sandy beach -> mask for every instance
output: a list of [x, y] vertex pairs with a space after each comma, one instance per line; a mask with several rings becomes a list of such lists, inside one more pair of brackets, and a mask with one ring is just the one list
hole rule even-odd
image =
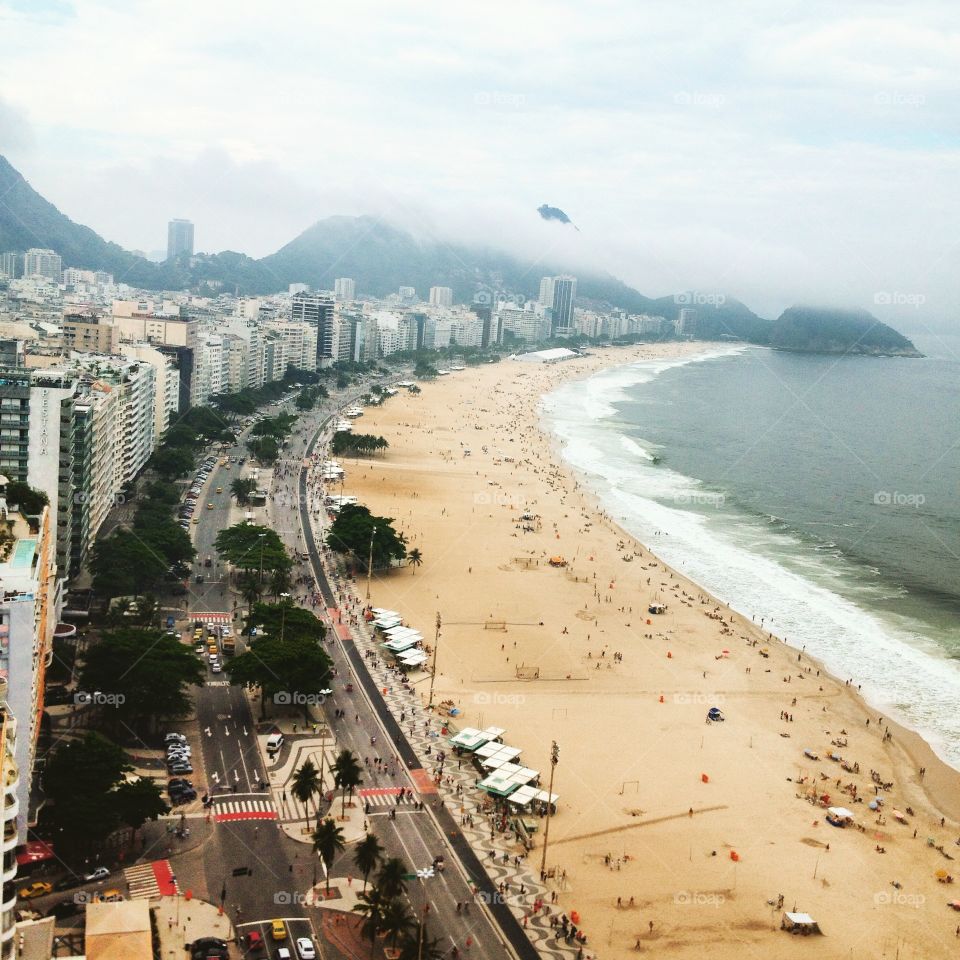
[[[462, 711], [457, 725], [505, 727], [505, 742], [522, 749], [521, 763], [548, 775], [551, 740], [561, 747], [554, 788], [562, 799], [550, 828], [549, 866], [567, 874], [559, 906], [579, 912], [591, 953], [607, 958], [662, 954], [677, 957], [938, 958], [958, 953], [960, 915], [947, 908], [960, 886], [938, 882], [936, 871], [960, 874], [960, 774], [939, 761], [922, 740], [866, 706], [851, 685], [827, 675], [818, 662], [766, 633], [663, 563], [600, 512], [596, 501], [563, 464], [554, 440], [540, 430], [539, 398], [565, 379], [582, 378], [606, 366], [709, 348], [704, 343], [628, 347], [550, 366], [504, 361], [422, 383], [419, 396], [402, 392], [354, 423], [355, 432], [382, 434], [391, 444], [385, 455], [366, 459], [339, 458], [347, 473], [344, 489], [377, 514], [393, 517], [424, 563], [373, 577], [372, 603], [397, 610], [429, 638], [438, 611], [443, 621], [434, 700], [450, 697]], [[824, 932], [819, 938], [793, 937], [779, 929], [783, 909], [810, 913]], [[812, 797], [851, 809], [859, 826], [834, 829]], [[867, 808], [877, 789], [886, 799], [880, 814]], [[705, 722], [711, 705], [723, 710], [725, 722]], [[646, 608], [655, 599], [667, 605], [665, 614], [650, 616]], [[567, 567], [550, 566], [553, 556], [564, 557]]]

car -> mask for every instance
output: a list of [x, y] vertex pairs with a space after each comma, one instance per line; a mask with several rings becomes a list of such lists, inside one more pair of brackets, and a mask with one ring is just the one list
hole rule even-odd
[[190, 747], [185, 745], [174, 745], [168, 748], [167, 753], [168, 759], [175, 757], [184, 758], [188, 758], [192, 756], [192, 751]]
[[300, 937], [296, 941], [297, 952], [300, 960], [316, 960], [317, 954], [313, 943], [311, 939], [307, 937]]
[[198, 517], [194, 517], [192, 520], [192, 523], [195, 524], [199, 524], [199, 522], [200, 522]]
[[70, 873], [54, 883], [53, 888], [56, 892], [71, 889], [82, 882], [80, 876]]
[[218, 494], [222, 494], [223, 492], [223, 487], [219, 485], [216, 489], [216, 493]]
[[197, 584], [201, 584], [204, 582], [204, 578], [203, 574], [197, 574], [195, 577], [195, 581]]
[[276, 960], [292, 960], [292, 956], [290, 951], [287, 947], [282, 947], [278, 949], [276, 956]]
[[211, 937], [202, 937], [194, 941], [190, 946], [191, 952], [210, 949], [214, 949], [227, 950], [227, 942], [221, 938]]
[[212, 674], [218, 674], [222, 673], [223, 669], [222, 664], [218, 661], [212, 661], [210, 665]]
[[182, 519], [178, 521], [178, 525], [185, 529], [189, 529], [190, 525], [190, 521], [187, 519]]
[[58, 919], [64, 919], [77, 914], [82, 907], [72, 898], [55, 904], [46, 915]]
[[190, 774], [194, 772], [192, 766], [189, 762], [177, 760], [178, 761], [168, 762], [168, 770], [170, 773], [183, 774]]
[[287, 937], [287, 931], [284, 921], [280, 919], [274, 919], [271, 923], [271, 936], [274, 941], [284, 941]]
[[171, 790], [193, 788], [193, 784], [192, 781], [182, 778], [170, 778], [168, 781], [168, 791]]
[[258, 931], [249, 931], [244, 937], [244, 943], [249, 951], [258, 951], [264, 948], [264, 942], [261, 933]]
[[164, 744], [168, 752], [177, 751], [183, 751], [188, 753], [192, 750], [189, 744], [185, 739], [183, 740], [171, 741]]
[[122, 893], [119, 889], [114, 888], [105, 891], [96, 893], [94, 896], [94, 901], [99, 902], [116, 902], [123, 901], [124, 897]]
[[187, 743], [187, 736], [178, 732], [170, 732], [164, 735], [164, 743]]
[[110, 870], [104, 866], [99, 866], [89, 874], [83, 875], [84, 882], [90, 882], [102, 880], [110, 876]]
[[18, 894], [21, 899], [27, 900], [46, 895], [52, 892], [52, 883], [37, 881], [30, 885], [20, 889]]
[[170, 801], [173, 806], [177, 806], [191, 802], [197, 799], [197, 791], [192, 789], [171, 793], [170, 796]]
[[214, 505], [212, 502], [208, 502], [207, 505], [207, 510], [212, 510], [214, 509]]

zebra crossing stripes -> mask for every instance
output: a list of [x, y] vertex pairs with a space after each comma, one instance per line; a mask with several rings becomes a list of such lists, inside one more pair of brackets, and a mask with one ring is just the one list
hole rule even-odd
[[163, 895], [158, 880], [157, 865], [163, 865], [163, 874], [169, 875], [172, 891], [165, 892], [178, 892], [177, 885], [170, 872], [168, 860], [136, 865], [124, 870], [124, 877], [128, 886], [130, 899], [146, 899], [157, 898]]
[[249, 819], [274, 820], [278, 817], [276, 808], [272, 801], [267, 799], [259, 798], [236, 800], [225, 800], [217, 798], [215, 805], [214, 818], [215, 822], [220, 822]]
[[[393, 787], [391, 788], [372, 788], [360, 790], [359, 794], [361, 801], [371, 806], [394, 807], [398, 805], [399, 788]], [[416, 802], [414, 797], [407, 791], [400, 802], [411, 804]]]

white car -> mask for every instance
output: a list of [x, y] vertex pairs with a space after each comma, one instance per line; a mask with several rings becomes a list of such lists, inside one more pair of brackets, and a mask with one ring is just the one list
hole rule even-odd
[[222, 673], [222, 666], [219, 661], [211, 663], [211, 672], [214, 674], [218, 674]]
[[300, 937], [296, 941], [297, 954], [301, 960], [316, 960], [316, 951], [312, 940], [306, 937]]
[[104, 879], [110, 876], [110, 870], [106, 867], [102, 866], [97, 868], [89, 874], [84, 875], [84, 882], [91, 882]]

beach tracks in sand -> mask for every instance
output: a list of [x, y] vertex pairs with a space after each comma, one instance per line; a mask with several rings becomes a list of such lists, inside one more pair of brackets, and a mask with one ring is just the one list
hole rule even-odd
[[566, 843], [574, 842], [586, 839], [591, 839], [632, 829], [651, 826], [661, 823], [688, 818], [706, 813], [724, 810], [728, 809], [728, 805], [717, 805], [692, 810], [692, 815], [689, 810], [684, 812], [617, 826], [598, 831], [559, 838], [553, 841], [551, 845], [556, 846]]

